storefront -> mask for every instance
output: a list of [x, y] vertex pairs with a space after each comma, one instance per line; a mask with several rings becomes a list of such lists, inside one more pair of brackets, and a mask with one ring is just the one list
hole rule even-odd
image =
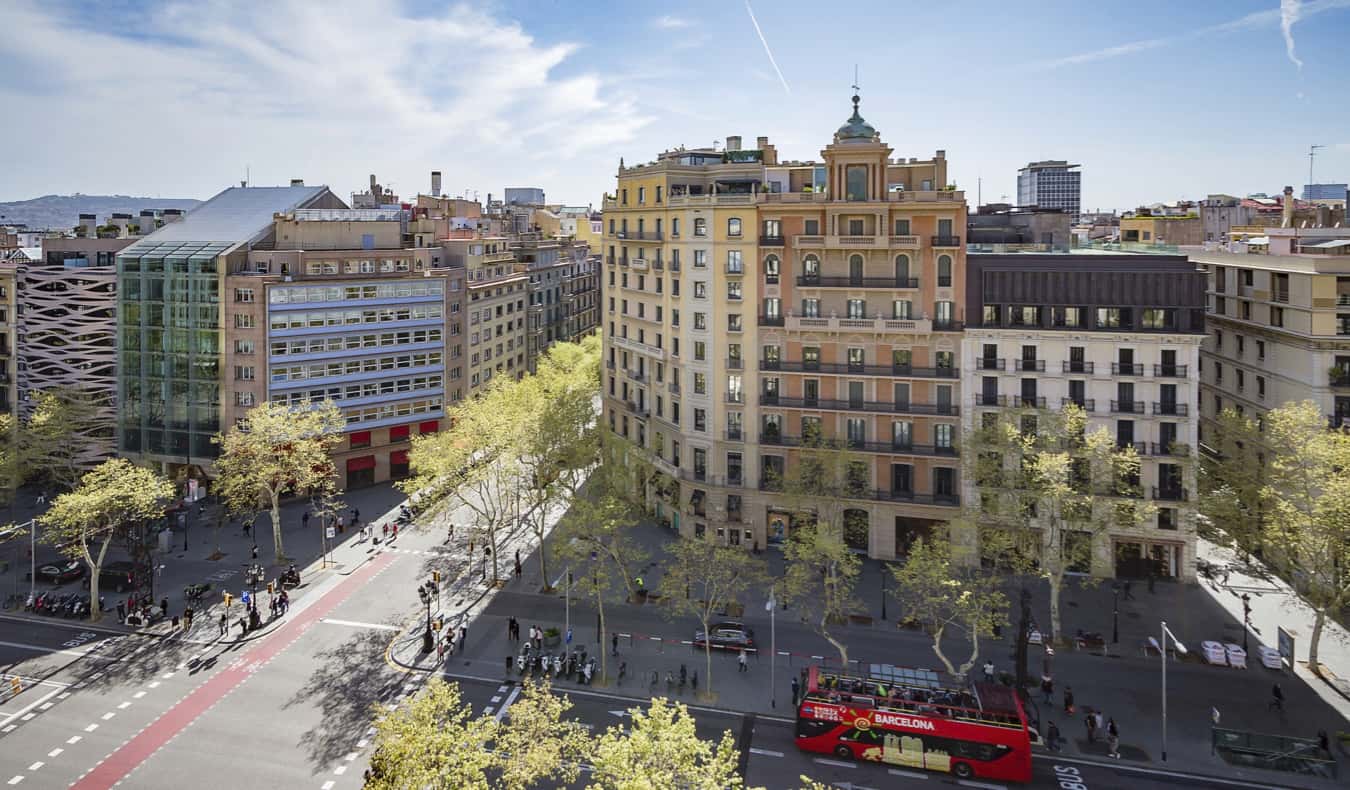
[[1182, 545], [1178, 543], [1147, 541], [1143, 540], [1135, 541], [1116, 539], [1114, 543], [1115, 573], [1116, 578], [1146, 578], [1151, 575], [1157, 578], [1177, 578], [1180, 573], [1182, 554]]
[[348, 459], [346, 463], [347, 480], [345, 489], [349, 490], [374, 484], [375, 480], [376, 460], [374, 455], [369, 455]]
[[395, 450], [390, 453], [389, 459], [391, 479], [398, 480], [407, 478], [410, 474], [409, 459], [409, 450]]

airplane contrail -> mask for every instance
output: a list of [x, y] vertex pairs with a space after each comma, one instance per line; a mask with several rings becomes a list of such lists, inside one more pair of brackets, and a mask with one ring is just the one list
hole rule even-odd
[[749, 0], [745, 0], [745, 4], [747, 12], [769, 60], [779, 80], [786, 92], [790, 94], [791, 90], [780, 69], [765, 37], [757, 21]]

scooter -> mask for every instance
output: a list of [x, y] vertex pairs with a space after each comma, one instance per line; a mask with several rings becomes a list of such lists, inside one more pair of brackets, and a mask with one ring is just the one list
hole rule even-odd
[[532, 648], [528, 646], [523, 646], [517, 658], [516, 665], [518, 674], [523, 676], [526, 672], [528, 667], [532, 665], [533, 661], [532, 652]]
[[581, 672], [586, 659], [586, 650], [583, 646], [578, 646], [573, 649], [571, 657], [572, 666], [567, 676], [575, 679], [580, 677]]
[[596, 668], [596, 661], [594, 656], [587, 661], [583, 667], [581, 675], [581, 682], [586, 685], [590, 684]]

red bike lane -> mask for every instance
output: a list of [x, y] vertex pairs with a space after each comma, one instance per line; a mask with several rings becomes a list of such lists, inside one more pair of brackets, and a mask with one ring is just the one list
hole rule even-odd
[[394, 560], [391, 554], [382, 554], [333, 588], [283, 626], [251, 648], [186, 696], [70, 787], [74, 790], [105, 790], [117, 784], [271, 659], [291, 645], [305, 630], [325, 616]]

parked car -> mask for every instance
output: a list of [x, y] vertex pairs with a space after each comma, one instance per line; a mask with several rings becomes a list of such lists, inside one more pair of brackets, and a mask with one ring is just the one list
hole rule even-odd
[[137, 564], [129, 561], [113, 561], [105, 564], [100, 572], [100, 588], [104, 590], [111, 589], [117, 593], [121, 593], [135, 589], [139, 586], [139, 576]]
[[703, 630], [696, 631], [693, 642], [696, 647], [703, 647], [706, 643], [715, 648], [736, 649], [754, 649], [753, 630], [736, 621], [723, 621], [712, 625], [707, 636]]
[[38, 579], [55, 584], [60, 584], [80, 578], [85, 575], [85, 565], [81, 562], [74, 560], [65, 560], [39, 566], [36, 572]]

